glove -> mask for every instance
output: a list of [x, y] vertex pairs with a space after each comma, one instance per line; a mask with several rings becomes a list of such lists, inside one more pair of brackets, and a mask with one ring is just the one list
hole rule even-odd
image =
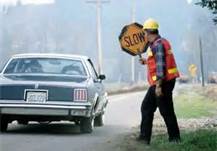
[[156, 84], [155, 93], [158, 98], [159, 97], [163, 96], [162, 87], [162, 80], [158, 80], [157, 82], [156, 80]]
[[144, 65], [148, 63], [147, 62], [145, 58], [140, 58], [139, 60], [140, 64]]
[[156, 96], [159, 97], [163, 96], [162, 89], [161, 87], [156, 87], [155, 92]]

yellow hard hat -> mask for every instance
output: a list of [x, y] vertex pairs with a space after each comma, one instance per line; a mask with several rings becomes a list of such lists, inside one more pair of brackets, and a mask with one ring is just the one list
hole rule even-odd
[[159, 26], [158, 22], [151, 18], [147, 19], [144, 23], [143, 28], [144, 30], [147, 29], [156, 30], [160, 27]]

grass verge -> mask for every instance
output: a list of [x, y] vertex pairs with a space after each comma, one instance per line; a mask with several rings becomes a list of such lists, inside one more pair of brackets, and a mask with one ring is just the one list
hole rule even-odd
[[174, 98], [175, 102], [174, 100], [175, 111], [178, 118], [197, 118], [210, 116], [215, 115], [217, 114], [217, 102], [212, 100], [211, 99], [206, 97], [201, 94], [194, 91], [188, 90], [190, 91], [185, 91], [185, 93], [181, 93]]
[[183, 87], [178, 90], [174, 100], [175, 111], [178, 118], [181, 122], [181, 134], [182, 142], [177, 144], [168, 142], [168, 136], [166, 131], [160, 131], [159, 132], [160, 128], [166, 129], [164, 125], [163, 127], [160, 122], [154, 125], [153, 129], [155, 132], [152, 138], [151, 144], [152, 145], [148, 146], [141, 142], [136, 142], [135, 138], [139, 133], [137, 128], [129, 135], [124, 137], [123, 142], [119, 147], [119, 151], [132, 151], [130, 150], [137, 151], [217, 151], [217, 129], [216, 124], [213, 125], [210, 120], [208, 120], [207, 126], [204, 125], [205, 122], [204, 119], [209, 119], [213, 118], [215, 121], [217, 113], [217, 103], [216, 98], [211, 97], [211, 95], [207, 96], [207, 94], [204, 90], [192, 87]]
[[182, 136], [181, 136], [183, 141], [181, 143], [177, 144], [173, 143], [169, 143], [167, 139], [167, 135], [160, 135], [154, 136], [152, 142], [153, 142], [150, 148], [150, 149], [154, 150], [167, 151], [216, 151], [217, 149], [217, 130], [215, 129], [201, 129], [191, 132], [181, 132]]
[[181, 135], [182, 141], [179, 143], [172, 143], [168, 142], [167, 135], [168, 134], [160, 134], [152, 136], [152, 140], [151, 145], [146, 145], [142, 142], [138, 142], [135, 140], [135, 136], [125, 136], [124, 142], [119, 146], [118, 147], [118, 151], [168, 151], [216, 151], [217, 149], [217, 130], [215, 129], [199, 129], [195, 131], [181, 131]]

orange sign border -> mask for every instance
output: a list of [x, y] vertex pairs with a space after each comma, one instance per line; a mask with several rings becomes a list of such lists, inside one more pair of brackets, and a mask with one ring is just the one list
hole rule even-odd
[[[140, 55], [138, 54], [136, 54], [132, 52], [130, 51], [132, 50], [124, 48], [121, 44], [121, 40], [123, 36], [127, 30], [128, 26], [133, 25], [133, 24], [138, 27], [141, 28], [142, 28], [144, 27], [140, 24], [136, 22], [125, 26], [124, 26], [119, 36], [119, 40], [121, 47], [122, 50], [133, 56]], [[143, 50], [144, 51], [139, 54], [144, 53], [147, 49], [147, 45], [146, 45]]]

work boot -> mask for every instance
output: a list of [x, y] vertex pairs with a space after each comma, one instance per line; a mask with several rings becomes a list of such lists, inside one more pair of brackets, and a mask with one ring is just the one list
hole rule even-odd
[[141, 136], [136, 137], [136, 141], [140, 142], [144, 142], [146, 145], [150, 145], [150, 141], [148, 141], [145, 137], [140, 135]]
[[179, 138], [171, 138], [173, 139], [169, 139], [170, 144], [171, 143], [175, 143], [177, 144], [181, 143], [181, 139]]
[[136, 141], [143, 141], [145, 138], [142, 136], [140, 135], [136, 137]]

